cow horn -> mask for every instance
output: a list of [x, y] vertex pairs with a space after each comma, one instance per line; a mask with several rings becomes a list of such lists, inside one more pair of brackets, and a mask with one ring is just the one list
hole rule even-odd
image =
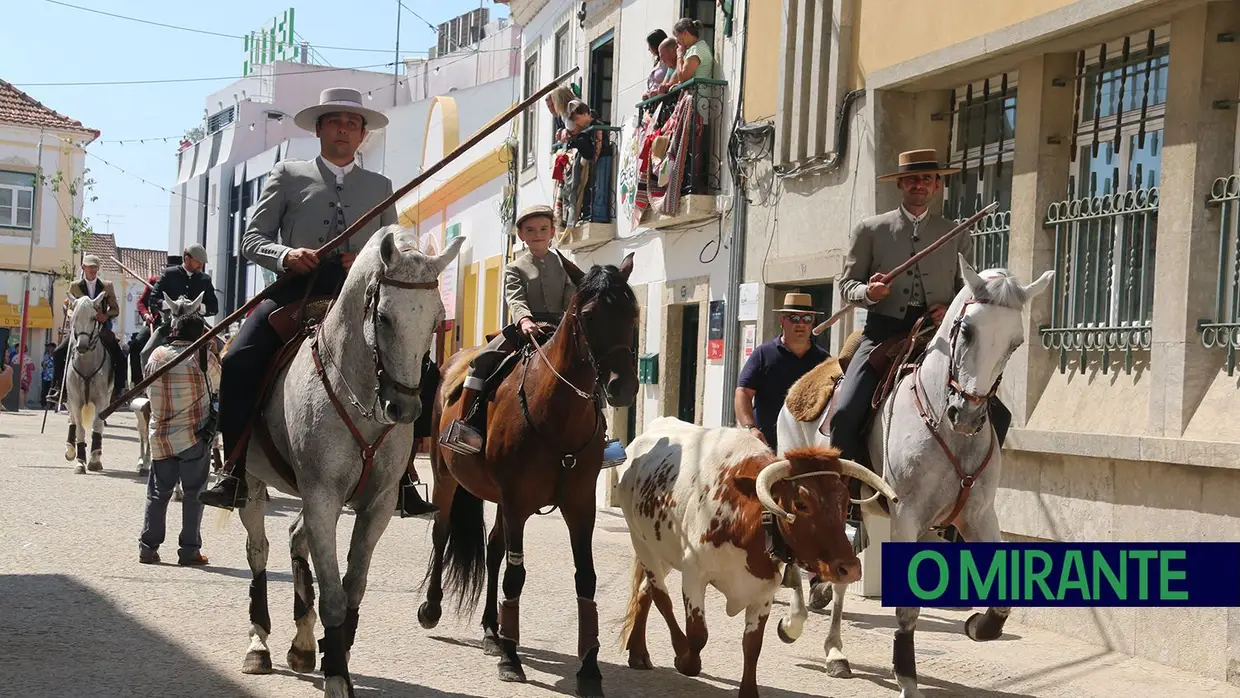
[[843, 475], [855, 478], [886, 496], [891, 503], [897, 502], [898, 498], [895, 492], [885, 480], [869, 469], [855, 462], [840, 457], [839, 461]]
[[767, 510], [791, 523], [795, 521], [795, 516], [783, 510], [775, 501], [771, 493], [771, 489], [774, 484], [790, 475], [792, 471], [792, 463], [787, 459], [774, 462], [764, 467], [757, 476], [755, 489], [758, 499]]

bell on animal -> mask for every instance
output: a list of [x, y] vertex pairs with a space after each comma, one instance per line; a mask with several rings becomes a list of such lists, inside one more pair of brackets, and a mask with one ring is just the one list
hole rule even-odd
[[618, 439], [611, 439], [606, 442], [603, 457], [602, 469], [606, 469], [618, 466], [626, 460], [627, 456], [625, 450]]

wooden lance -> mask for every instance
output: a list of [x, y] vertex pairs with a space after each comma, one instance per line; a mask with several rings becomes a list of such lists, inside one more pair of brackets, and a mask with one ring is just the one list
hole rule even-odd
[[139, 275], [127, 267], [117, 259], [114, 257], [109, 258], [128, 274], [142, 283], [148, 288], [153, 288], [152, 284], [145, 278]]
[[[996, 208], [999, 202], [995, 201], [983, 208], [924, 249], [914, 255], [891, 271], [883, 275], [880, 281], [884, 284], [889, 284], [897, 277], [905, 272], [919, 261], [976, 224], [979, 220]], [[828, 328], [837, 322], [853, 309], [853, 304], [847, 304], [842, 309], [814, 328], [811, 333], [816, 336], [821, 334]]]
[[[343, 232], [315, 251], [316, 257], [321, 260], [325, 255], [345, 243], [373, 219], [408, 193], [432, 177], [500, 127], [542, 99], [557, 86], [574, 75], [580, 68], [574, 66], [528, 97], [485, 125], [455, 149], [360, 217]], [[105, 419], [142, 392], [155, 380], [189, 356], [194, 355], [224, 328], [241, 319], [276, 290], [281, 288], [298, 275], [287, 273], [280, 276], [270, 285], [257, 294], [213, 328], [205, 333], [177, 356], [151, 373], [98, 414], [100, 419]]]

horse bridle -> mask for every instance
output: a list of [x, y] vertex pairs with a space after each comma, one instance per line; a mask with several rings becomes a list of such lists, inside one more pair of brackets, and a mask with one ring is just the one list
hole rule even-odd
[[947, 385], [949, 392], [960, 396], [967, 401], [973, 404], [982, 404], [988, 402], [996, 394], [1002, 378], [1002, 373], [998, 376], [988, 392], [984, 396], [973, 393], [964, 388], [956, 378], [957, 363], [956, 358], [957, 341], [967, 309], [972, 304], [987, 305], [991, 301], [974, 298], [970, 298], [963, 303], [959, 313], [953, 322], [950, 332], [950, 347]]

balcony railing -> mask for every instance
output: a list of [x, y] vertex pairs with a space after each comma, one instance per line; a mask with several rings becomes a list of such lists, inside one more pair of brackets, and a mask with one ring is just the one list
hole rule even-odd
[[[977, 271], [995, 268], [1006, 268], [1008, 260], [1011, 223], [1011, 211], [995, 211], [982, 218], [975, 226], [972, 232], [972, 264]], [[955, 220], [956, 225], [962, 223], [966, 217]]]
[[1043, 347], [1059, 352], [1059, 371], [1066, 371], [1069, 353], [1079, 354], [1082, 374], [1086, 371], [1088, 352], [1100, 352], [1104, 374], [1114, 352], [1124, 353], [1126, 373], [1132, 370], [1134, 352], [1150, 349], [1159, 188], [1155, 187], [1061, 202], [1050, 205], [1044, 226], [1055, 228], [1054, 260], [1055, 270], [1051, 325], [1040, 328]]
[[[671, 158], [667, 189], [671, 188], [673, 182], [680, 181], [678, 193], [685, 195], [713, 195], [719, 193], [721, 186], [721, 130], [724, 121], [723, 102], [727, 84], [725, 80], [694, 78], [672, 88], [668, 92], [637, 103], [637, 107], [642, 115], [642, 133], [665, 132], [669, 137], [669, 149], [666, 157]], [[684, 120], [677, 122], [685, 128], [664, 129], [676, 114]]]
[[1220, 207], [1219, 251], [1214, 319], [1201, 319], [1197, 325], [1204, 345], [1208, 348], [1223, 348], [1226, 352], [1226, 366], [1229, 377], [1234, 375], [1237, 359], [1237, 350], [1240, 346], [1240, 175], [1235, 174], [1214, 180], [1207, 204]]

